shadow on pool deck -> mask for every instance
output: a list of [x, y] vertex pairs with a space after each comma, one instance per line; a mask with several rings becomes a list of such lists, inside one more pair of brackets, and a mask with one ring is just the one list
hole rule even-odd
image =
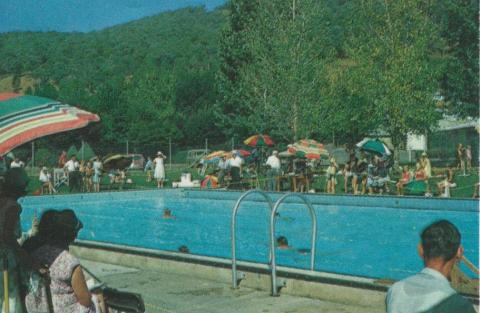
[[142, 270], [126, 267], [90, 261], [82, 260], [82, 265], [110, 286], [123, 290], [142, 294], [145, 302], [146, 312], [151, 313], [271, 313], [308, 313], [312, 312], [337, 313], [369, 313], [384, 312], [382, 308], [362, 307], [288, 295], [282, 295], [278, 297], [272, 297], [266, 292], [243, 287], [237, 290], [232, 290], [229, 285], [219, 282], [178, 274], [174, 274], [151, 270]]

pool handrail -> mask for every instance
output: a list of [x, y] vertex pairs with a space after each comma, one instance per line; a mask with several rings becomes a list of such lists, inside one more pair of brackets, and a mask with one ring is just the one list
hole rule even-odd
[[[232, 259], [232, 285], [233, 289], [237, 289], [239, 281], [238, 280], [237, 270], [236, 247], [236, 218], [241, 202], [248, 196], [252, 194], [259, 194], [263, 196], [269, 205], [270, 213], [273, 209], [273, 204], [271, 199], [266, 193], [262, 191], [257, 189], [253, 189], [243, 193], [237, 201], [232, 211], [231, 232]], [[271, 259], [272, 252], [270, 249], [270, 257]]]
[[311, 255], [310, 270], [313, 271], [315, 263], [315, 252], [316, 242], [317, 224], [316, 215], [312, 205], [304, 196], [298, 193], [287, 193], [276, 201], [276, 202], [271, 213], [270, 226], [270, 240], [271, 262], [270, 269], [271, 267], [271, 276], [272, 296], [279, 296], [278, 289], [277, 275], [276, 271], [275, 234], [275, 230], [276, 214], [279, 207], [284, 201], [286, 199], [290, 197], [296, 197], [302, 200], [309, 210], [310, 216], [312, 220], [312, 232], [311, 249], [310, 251]]

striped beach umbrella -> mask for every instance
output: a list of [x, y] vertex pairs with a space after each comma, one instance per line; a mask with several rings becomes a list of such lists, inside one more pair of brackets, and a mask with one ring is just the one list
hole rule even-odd
[[317, 141], [310, 139], [303, 139], [296, 142], [288, 147], [288, 152], [292, 153], [298, 157], [301, 157], [309, 159], [319, 159], [323, 156], [328, 158], [329, 153], [325, 148], [323, 144], [317, 142]]
[[225, 154], [226, 158], [228, 159], [232, 157], [234, 152], [235, 152], [239, 153], [242, 158], [245, 158], [251, 155], [251, 152], [247, 150], [239, 149], [237, 150], [233, 150]]
[[48, 135], [84, 127], [91, 122], [96, 122], [100, 120], [99, 116], [72, 106], [67, 105], [51, 99], [14, 93], [0, 93], [0, 156], [4, 155], [18, 146], [35, 139]]
[[250, 137], [245, 140], [244, 139], [244, 144], [253, 147], [259, 147], [272, 146], [274, 145], [274, 141], [267, 135], [258, 134], [256, 135], [250, 136]]
[[217, 188], [218, 186], [218, 179], [216, 176], [212, 175], [208, 175], [202, 180], [201, 184], [201, 188]]

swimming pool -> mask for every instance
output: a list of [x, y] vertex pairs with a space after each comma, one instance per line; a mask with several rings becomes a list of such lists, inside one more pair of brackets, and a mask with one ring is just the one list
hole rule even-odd
[[[462, 242], [465, 248], [465, 255], [478, 266], [479, 240], [478, 200], [470, 200], [398, 197], [325, 195], [319, 194], [304, 194], [314, 207], [318, 224], [315, 269], [321, 271], [375, 278], [401, 279], [422, 269], [422, 263], [416, 252], [419, 232], [428, 224], [437, 219], [447, 219], [456, 224], [462, 234]], [[175, 251], [184, 244], [192, 254], [224, 258], [231, 258], [231, 235], [230, 228], [232, 209], [242, 192], [167, 189], [157, 190], [50, 196], [24, 197], [20, 201], [23, 207], [22, 227], [28, 230], [33, 216], [49, 209], [73, 208], [84, 223], [84, 228], [79, 235], [79, 239], [160, 250]], [[242, 260], [267, 264], [269, 256], [269, 207], [259, 195], [252, 195], [242, 202], [237, 218], [237, 259]], [[310, 260], [310, 253], [299, 253], [297, 249], [309, 249], [311, 242], [311, 222], [307, 208], [294, 198], [280, 206], [276, 229], [276, 236], [284, 235], [294, 250], [277, 250], [277, 265], [308, 269]], [[167, 220], [162, 217], [165, 207], [171, 210], [173, 218]], [[282, 193], [269, 193], [273, 201], [277, 200]]]

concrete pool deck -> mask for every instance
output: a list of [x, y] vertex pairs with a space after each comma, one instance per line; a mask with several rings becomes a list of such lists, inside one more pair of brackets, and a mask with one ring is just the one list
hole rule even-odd
[[243, 287], [234, 291], [229, 284], [200, 278], [185, 274], [175, 274], [149, 269], [139, 269], [85, 260], [81, 260], [82, 265], [111, 287], [126, 291], [142, 294], [145, 304], [146, 312], [151, 313], [268, 313], [272, 312], [285, 313], [308, 313], [312, 312], [337, 313], [369, 313], [384, 312], [384, 307], [359, 306], [284, 294], [279, 297], [271, 297], [269, 292]]

